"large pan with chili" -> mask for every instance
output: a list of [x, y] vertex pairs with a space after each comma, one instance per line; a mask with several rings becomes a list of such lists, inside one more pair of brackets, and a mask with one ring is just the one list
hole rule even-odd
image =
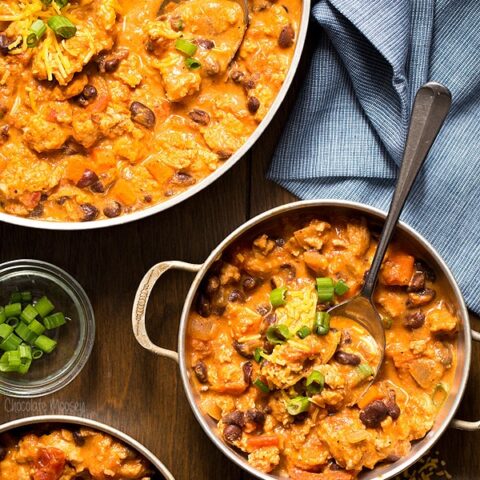
[[254, 144], [271, 121], [286, 95], [298, 65], [305, 41], [310, 9], [310, 0], [249, 0], [249, 22], [245, 31], [243, 8], [237, 0], [189, 0], [171, 3], [159, 16], [160, 0], [103, 0], [54, 2], [5, 0], [0, 3], [0, 220], [28, 227], [65, 230], [82, 230], [121, 224], [148, 216], [172, 207], [203, 189], [232, 167]]
[[[376, 305], [384, 322], [387, 340], [386, 361], [375, 382], [363, 397], [354, 395], [373, 374], [376, 351], [364, 330], [343, 318], [328, 318], [327, 308], [358, 293], [371, 260], [385, 213], [364, 204], [335, 200], [301, 201], [272, 209], [246, 222], [219, 244], [202, 265], [167, 260], [152, 267], [143, 278], [137, 292], [132, 315], [133, 331], [139, 343], [152, 353], [178, 362], [186, 396], [200, 425], [217, 447], [230, 459], [260, 479], [285, 478], [308, 480], [392, 478], [424, 455], [448, 427], [478, 431], [480, 424], [454, 419], [469, 375], [472, 340], [480, 341], [480, 334], [471, 330], [468, 314], [460, 291], [448, 267], [432, 246], [409, 226], [401, 222], [385, 260], [375, 294]], [[171, 268], [196, 273], [185, 302], [179, 326], [178, 353], [152, 344], [146, 332], [146, 309], [152, 289], [162, 275]]]

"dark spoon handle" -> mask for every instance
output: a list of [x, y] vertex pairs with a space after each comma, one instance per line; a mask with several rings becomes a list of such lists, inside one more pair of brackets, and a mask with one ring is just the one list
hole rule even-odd
[[430, 82], [423, 85], [417, 92], [414, 102], [404, 154], [397, 182], [386, 221], [383, 228], [373, 261], [360, 294], [367, 298], [371, 298], [382, 262], [396, 225], [409, 193], [421, 167], [446, 117], [451, 105], [451, 93], [445, 86], [434, 82]]

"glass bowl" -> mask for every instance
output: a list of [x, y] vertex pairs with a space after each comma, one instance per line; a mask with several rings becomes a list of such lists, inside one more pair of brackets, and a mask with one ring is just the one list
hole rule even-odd
[[49, 332], [49, 336], [59, 342], [53, 352], [32, 363], [30, 370], [27, 374], [0, 373], [0, 393], [11, 397], [26, 398], [40, 397], [57, 391], [69, 384], [79, 374], [86, 363], [93, 348], [95, 333], [95, 322], [93, 308], [84, 290], [76, 280], [60, 268], [45, 262], [27, 259], [7, 262], [0, 265], [0, 305], [8, 304], [11, 293], [21, 291], [30, 291], [35, 299], [45, 295], [55, 304], [55, 311], [62, 311], [69, 320], [67, 324]]

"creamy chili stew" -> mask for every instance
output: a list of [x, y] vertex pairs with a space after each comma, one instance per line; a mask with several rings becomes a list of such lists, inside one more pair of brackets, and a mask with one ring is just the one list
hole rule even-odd
[[0, 480], [115, 480], [150, 480], [162, 478], [159, 474], [155, 474], [150, 464], [139, 455], [123, 444], [115, 440], [109, 435], [87, 428], [82, 428], [74, 430], [70, 428], [54, 428], [45, 432], [27, 433], [18, 437], [6, 434], [0, 436]]
[[[244, 144], [268, 111], [285, 79], [294, 50], [301, 12], [301, 0], [250, 0], [250, 24], [245, 34], [242, 8], [234, 0], [191, 0], [171, 5], [160, 17], [156, 16], [162, 0], [1, 0], [0, 5], [0, 211], [15, 215], [57, 221], [85, 221], [114, 217], [146, 208], [182, 192], [213, 172]], [[242, 47], [231, 62], [240, 41]]]
[[201, 410], [218, 422], [218, 433], [227, 444], [245, 453], [253, 468], [299, 480], [346, 480], [355, 478], [363, 469], [373, 469], [379, 462], [393, 462], [410, 452], [412, 441], [423, 438], [432, 427], [436, 416], [450, 389], [456, 365], [456, 336], [458, 320], [444, 287], [430, 267], [405, 244], [396, 241], [389, 247], [374, 298], [384, 323], [387, 343], [385, 362], [374, 384], [363, 394], [378, 365], [378, 348], [372, 337], [361, 327], [347, 318], [330, 318], [324, 311], [358, 293], [376, 248], [378, 232], [363, 219], [338, 216], [331, 218], [290, 219], [280, 228], [262, 232], [253, 239], [241, 240], [228, 249], [207, 276], [189, 318], [187, 352], [192, 381]]

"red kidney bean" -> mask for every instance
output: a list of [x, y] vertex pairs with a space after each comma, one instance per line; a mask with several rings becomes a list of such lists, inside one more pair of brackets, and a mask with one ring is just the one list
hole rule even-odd
[[356, 366], [360, 364], [361, 360], [361, 358], [357, 355], [345, 352], [341, 350], [339, 350], [334, 354], [334, 359], [339, 363], [343, 365], [347, 365]]
[[203, 317], [208, 317], [211, 313], [211, 307], [210, 303], [208, 299], [205, 295], [201, 294], [198, 297], [196, 305], [196, 309], [197, 313]]
[[260, 427], [264, 425], [265, 421], [265, 414], [259, 410], [257, 409], [250, 409], [246, 411], [245, 415], [245, 419], [246, 423], [253, 423]]
[[423, 290], [425, 287], [425, 283], [426, 279], [425, 272], [416, 270], [418, 271], [415, 271], [411, 279], [407, 288], [407, 292], [415, 292]]
[[122, 205], [117, 201], [112, 201], [111, 204], [104, 208], [103, 211], [104, 215], [109, 218], [114, 218], [120, 216], [122, 212]]
[[428, 288], [426, 288], [420, 291], [410, 292], [408, 295], [407, 303], [407, 307], [411, 308], [414, 307], [419, 307], [427, 304], [431, 302], [435, 298], [436, 294], [435, 290]]
[[74, 442], [77, 446], [82, 446], [84, 445], [86, 440], [85, 439], [78, 431], [73, 431], [72, 434]]
[[242, 428], [244, 427], [245, 423], [245, 417], [243, 412], [239, 410], [235, 410], [235, 411], [229, 413], [223, 417], [222, 418], [223, 423], [224, 423], [228, 425], [236, 425]]
[[244, 290], [246, 291], [250, 291], [254, 289], [257, 285], [257, 283], [256, 279], [249, 275], [245, 275], [242, 281], [242, 285]]
[[78, 181], [76, 185], [80, 188], [84, 188], [88, 187], [92, 185], [98, 181], [98, 177], [96, 173], [90, 169], [86, 169], [83, 174], [81, 178]]
[[206, 111], [199, 109], [194, 109], [188, 113], [189, 116], [191, 120], [198, 124], [204, 125], [204, 126], [208, 125], [210, 121], [210, 117], [208, 113]]
[[193, 366], [193, 370], [196, 376], [200, 383], [204, 384], [208, 383], [208, 373], [207, 368], [204, 362], [203, 361], [199, 361], [198, 363]]
[[294, 42], [295, 34], [295, 33], [291, 25], [286, 25], [288, 26], [283, 27], [280, 33], [278, 40], [278, 45], [282, 48], [288, 48], [292, 46]]
[[228, 300], [233, 303], [237, 302], [240, 303], [244, 303], [246, 299], [244, 293], [237, 289], [235, 289], [231, 291], [228, 297]]
[[132, 121], [137, 123], [147, 128], [152, 129], [155, 125], [156, 121], [156, 117], [153, 111], [142, 103], [137, 101], [133, 101], [130, 107], [131, 117]]
[[248, 98], [247, 105], [249, 112], [253, 114], [257, 112], [260, 106], [260, 102], [257, 97], [252, 96]]
[[236, 83], [241, 83], [243, 80], [245, 76], [245, 75], [242, 71], [238, 70], [232, 70], [230, 73], [230, 78]]
[[232, 344], [237, 353], [243, 357], [249, 359], [253, 358], [253, 355], [249, 347], [243, 343], [241, 343], [236, 340], [235, 339], [232, 343]]
[[198, 39], [194, 42], [201, 48], [209, 50], [214, 48], [215, 46], [215, 45], [214, 41], [207, 39]]
[[100, 180], [91, 185], [90, 189], [94, 192], [97, 193], [104, 193], [106, 190], [104, 185]]
[[176, 172], [173, 176], [172, 178], [172, 182], [176, 184], [181, 185], [189, 186], [195, 184], [196, 182], [195, 178], [194, 178], [189, 174], [185, 172]]
[[245, 362], [242, 366], [244, 380], [247, 385], [251, 385], [251, 379], [253, 371], [253, 366], [252, 362], [248, 361], [249, 362]]
[[236, 425], [227, 425], [224, 430], [223, 435], [226, 442], [232, 444], [236, 441], [240, 439], [242, 435], [242, 429]]
[[85, 203], [80, 205], [80, 207], [82, 210], [84, 215], [83, 216], [82, 221], [91, 221], [95, 220], [98, 216], [99, 212], [97, 208], [89, 203]]
[[382, 421], [386, 418], [388, 414], [388, 410], [386, 406], [383, 402], [379, 400], [375, 400], [366, 406], [364, 410], [362, 410], [359, 417], [362, 423], [368, 428], [378, 428], [381, 424]]
[[422, 312], [418, 311], [410, 314], [407, 314], [404, 319], [404, 326], [409, 329], [417, 329], [423, 326], [425, 322], [425, 316]]

